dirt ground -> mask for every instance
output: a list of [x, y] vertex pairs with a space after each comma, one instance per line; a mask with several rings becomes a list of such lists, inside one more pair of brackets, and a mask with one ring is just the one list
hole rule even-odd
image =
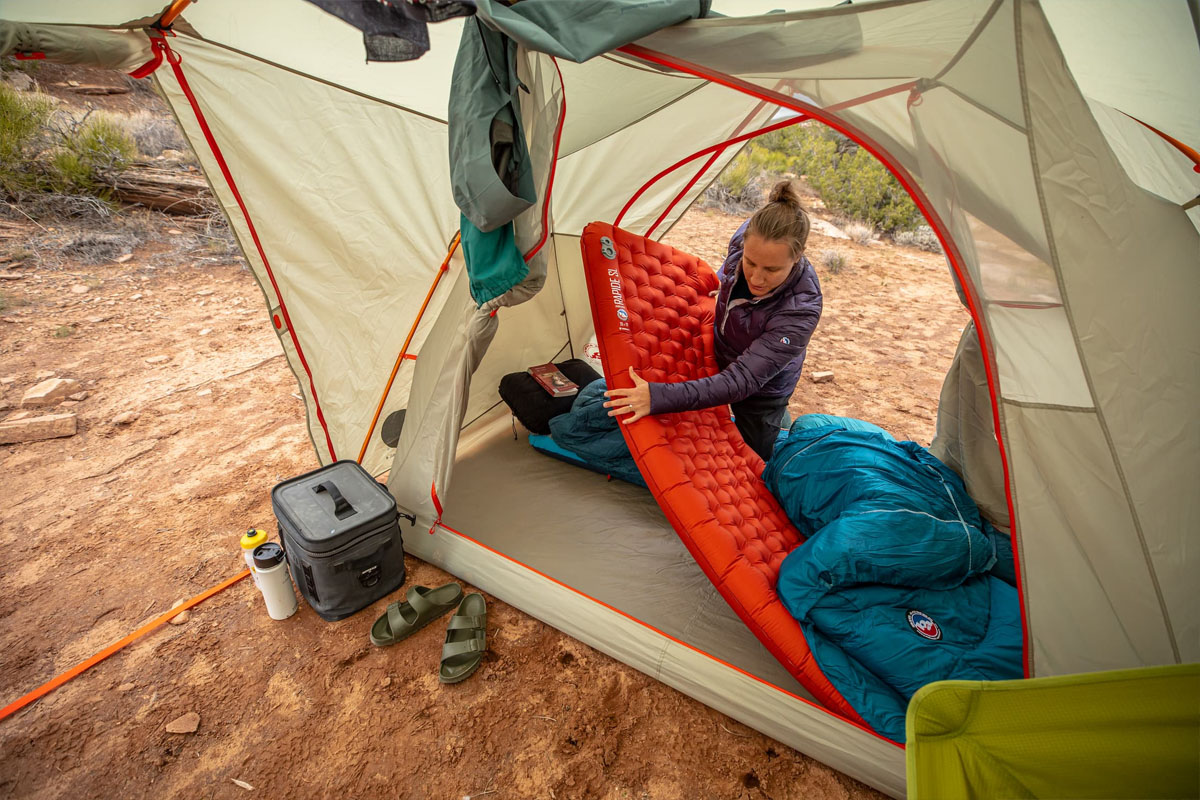
[[[433, 624], [398, 647], [370, 646], [366, 633], [386, 599], [342, 622], [326, 623], [305, 606], [287, 622], [270, 621], [254, 586], [246, 579], [194, 608], [182, 623], [165, 625], [0, 724], [0, 797], [135, 797], [660, 798], [834, 799], [879, 797], [878, 793], [489, 597], [489, 651], [479, 672], [458, 686], [440, 686], [435, 675], [444, 629]], [[87, 231], [8, 215], [0, 220], [0, 418], [21, 414], [21, 395], [43, 376], [74, 378], [88, 394], [53, 411], [76, 413], [80, 429], [72, 437], [0, 447], [5, 502], [0, 509], [0, 705], [16, 699], [174, 606], [237, 573], [243, 566], [236, 540], [247, 527], [275, 528], [268, 492], [278, 481], [316, 467], [299, 396], [253, 279], [236, 257], [204, 249], [203, 222], [143, 215], [141, 244], [93, 263], [62, 248]], [[860, 244], [814, 232], [809, 248], [824, 288], [826, 306], [791, 410], [860, 416], [925, 445], [932, 439], [938, 392], [965, 319], [941, 256], [878, 243]], [[717, 264], [739, 219], [716, 212], [691, 211], [666, 239]], [[439, 585], [452, 577], [409, 556], [407, 585]], [[192, 711], [201, 719], [193, 734], [167, 733], [167, 724]], [[847, 264], [834, 275], [819, 260], [826, 249], [842, 250]], [[832, 370], [833, 381], [813, 384], [808, 375]]]

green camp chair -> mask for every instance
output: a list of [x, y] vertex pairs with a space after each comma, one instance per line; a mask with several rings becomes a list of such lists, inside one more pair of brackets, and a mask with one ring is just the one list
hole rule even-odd
[[913, 696], [907, 711], [907, 792], [909, 800], [969, 798], [1200, 798], [1200, 664], [1180, 665], [999, 682], [947, 681], [926, 685]]

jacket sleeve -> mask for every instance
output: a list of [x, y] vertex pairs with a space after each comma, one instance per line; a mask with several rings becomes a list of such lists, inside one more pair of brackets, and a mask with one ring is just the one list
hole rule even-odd
[[713, 377], [675, 383], [650, 383], [651, 413], [656, 414], [707, 408], [740, 401], [752, 396], [791, 362], [803, 353], [819, 320], [822, 304], [821, 294], [813, 293], [800, 308], [776, 313], [760, 336], [735, 360]]

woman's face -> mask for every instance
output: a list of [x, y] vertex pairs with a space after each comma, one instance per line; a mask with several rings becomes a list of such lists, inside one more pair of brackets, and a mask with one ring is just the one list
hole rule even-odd
[[750, 234], [745, 237], [742, 264], [742, 271], [748, 283], [751, 294], [756, 297], [765, 296], [783, 283], [789, 276], [795, 260], [792, 255], [788, 242], [781, 240], [767, 240], [756, 234]]

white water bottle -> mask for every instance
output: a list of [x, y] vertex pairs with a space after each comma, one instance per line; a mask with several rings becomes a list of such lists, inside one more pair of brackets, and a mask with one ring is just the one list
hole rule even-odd
[[240, 544], [243, 551], [245, 561], [251, 573], [251, 577], [257, 587], [259, 584], [259, 580], [253, 557], [253, 549], [267, 541], [267, 534], [265, 530], [251, 528], [241, 537]]
[[298, 604], [289, 573], [283, 549], [277, 542], [267, 542], [256, 547], [253, 552], [253, 557], [259, 588], [264, 598], [269, 616], [276, 620], [286, 619], [297, 611]]

